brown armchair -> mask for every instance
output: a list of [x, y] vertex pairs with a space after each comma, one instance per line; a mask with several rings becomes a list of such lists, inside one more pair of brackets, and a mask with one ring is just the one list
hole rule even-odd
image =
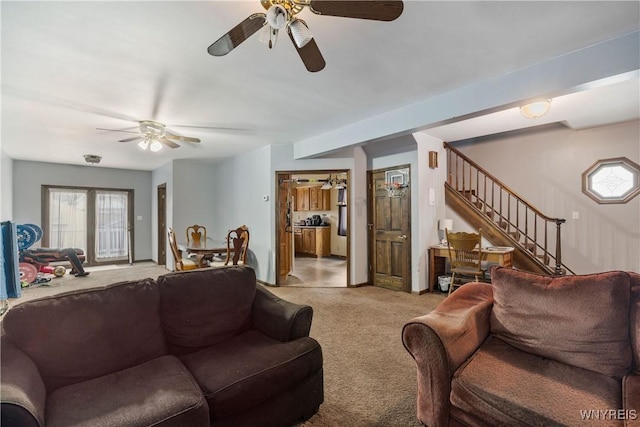
[[404, 345], [417, 364], [417, 417], [426, 426], [471, 425], [483, 426], [576, 425], [613, 425], [640, 426], [640, 273], [611, 272], [579, 276], [549, 277], [495, 266], [491, 272], [492, 284], [470, 283], [457, 290], [431, 313], [411, 320], [404, 325], [402, 336]]

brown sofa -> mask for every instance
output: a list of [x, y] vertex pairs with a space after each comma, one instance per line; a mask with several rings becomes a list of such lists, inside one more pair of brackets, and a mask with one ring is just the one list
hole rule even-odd
[[599, 425], [640, 426], [640, 273], [611, 272], [580, 276], [549, 277], [498, 267], [491, 270], [492, 284], [470, 283], [461, 287], [429, 314], [411, 320], [402, 328], [403, 343], [417, 364], [417, 416], [427, 426], [465, 425], [478, 426], [562, 426]]
[[323, 400], [322, 354], [320, 345], [308, 336], [312, 319], [312, 307], [283, 301], [256, 283], [255, 272], [248, 267], [225, 267], [167, 274], [158, 278], [115, 284], [102, 288], [73, 292], [23, 303], [9, 310], [2, 322], [1, 365], [1, 426], [91, 426], [288, 426], [307, 419], [316, 412]]

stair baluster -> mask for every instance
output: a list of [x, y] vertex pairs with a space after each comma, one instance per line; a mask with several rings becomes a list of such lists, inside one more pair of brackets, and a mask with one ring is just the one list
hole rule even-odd
[[[448, 179], [446, 185], [461, 197], [473, 210], [492, 223], [516, 248], [520, 248], [541, 270], [549, 274], [560, 275], [568, 273], [575, 274], [566, 266], [562, 264], [561, 255], [561, 225], [567, 220], [560, 218], [553, 218], [543, 214], [536, 208], [500, 181], [456, 149], [445, 142], [444, 146], [447, 152]], [[549, 233], [555, 233], [555, 247], [550, 247]], [[552, 268], [549, 264], [552, 260], [555, 264]]]

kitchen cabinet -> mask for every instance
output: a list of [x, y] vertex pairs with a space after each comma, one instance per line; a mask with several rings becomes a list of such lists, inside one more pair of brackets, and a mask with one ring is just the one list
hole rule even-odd
[[316, 231], [313, 227], [309, 229], [302, 229], [302, 252], [308, 254], [315, 254], [316, 244]]
[[307, 226], [305, 227], [294, 227], [294, 244], [296, 254], [308, 255], [318, 257], [330, 256], [331, 252], [330, 237], [330, 227], [326, 226]]
[[302, 228], [296, 227], [294, 227], [294, 244], [295, 252], [298, 253], [302, 251], [303, 245], [303, 237]]
[[296, 211], [326, 211], [331, 210], [330, 203], [330, 190], [325, 190], [318, 186], [313, 187], [300, 187], [296, 188], [296, 203], [295, 201]]
[[309, 193], [310, 187], [300, 187], [296, 189], [296, 211], [309, 211]]

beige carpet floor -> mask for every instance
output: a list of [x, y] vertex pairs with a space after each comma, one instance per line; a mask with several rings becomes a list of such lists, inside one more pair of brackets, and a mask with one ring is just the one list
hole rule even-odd
[[[401, 331], [405, 322], [413, 317], [428, 313], [445, 297], [439, 294], [412, 295], [369, 286], [358, 288], [320, 288], [288, 287], [268, 288], [283, 299], [298, 303], [311, 305], [314, 310], [314, 318], [310, 335], [321, 343], [324, 359], [325, 400], [318, 413], [305, 423], [302, 427], [336, 427], [347, 426], [380, 427], [409, 427], [421, 425], [416, 418], [416, 370], [414, 361], [402, 346]], [[11, 306], [32, 299], [72, 290], [100, 286], [121, 281], [149, 277], [155, 278], [168, 272], [165, 268], [148, 263], [145, 264], [93, 271], [89, 277], [79, 278], [68, 276], [52, 280], [49, 286], [41, 286], [24, 289], [22, 298], [9, 300]]]

